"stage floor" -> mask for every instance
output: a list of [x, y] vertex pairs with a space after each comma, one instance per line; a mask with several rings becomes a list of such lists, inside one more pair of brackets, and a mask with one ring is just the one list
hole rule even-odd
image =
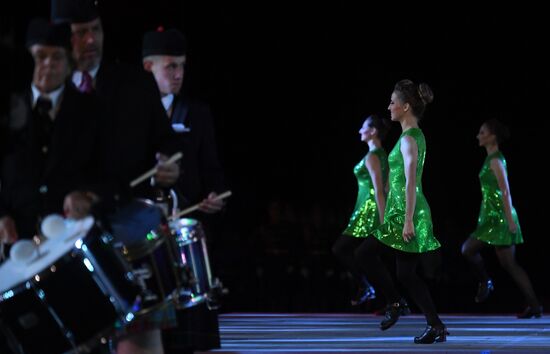
[[379, 329], [380, 316], [357, 314], [277, 314], [255, 313], [220, 314], [219, 319], [222, 348], [210, 352], [215, 353], [267, 353], [271, 352], [300, 353], [330, 353], [349, 352], [362, 353], [496, 353], [550, 353], [550, 317], [544, 315], [541, 319], [518, 320], [514, 316], [474, 315], [441, 315], [442, 319], [447, 326], [450, 333], [446, 342], [427, 345], [413, 344], [413, 337], [422, 333], [425, 327], [424, 316], [414, 315], [401, 317], [398, 323], [386, 332]]

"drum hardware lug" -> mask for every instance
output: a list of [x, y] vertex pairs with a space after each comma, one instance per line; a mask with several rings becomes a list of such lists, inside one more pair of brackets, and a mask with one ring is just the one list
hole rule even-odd
[[111, 234], [107, 233], [103, 233], [101, 236], [101, 240], [106, 244], [111, 244], [113, 242], [114, 238]]

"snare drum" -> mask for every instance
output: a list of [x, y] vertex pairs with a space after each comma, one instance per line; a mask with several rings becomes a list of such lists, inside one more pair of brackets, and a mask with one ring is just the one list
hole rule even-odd
[[134, 318], [133, 308], [139, 290], [135, 285], [127, 264], [113, 248], [111, 244], [111, 235], [104, 232], [95, 224], [93, 218], [89, 217], [75, 223], [66, 234], [59, 238], [47, 240], [40, 245], [39, 252], [28, 261], [7, 260], [0, 268], [0, 322], [1, 332], [9, 339], [11, 348], [16, 348], [16, 352], [33, 353], [63, 353], [69, 351], [82, 352], [98, 344], [99, 339], [111, 333], [114, 329], [125, 325]]
[[179, 308], [187, 308], [203, 302], [208, 299], [209, 292], [213, 287], [213, 283], [205, 236], [202, 226], [198, 220], [187, 218], [182, 218], [170, 222], [170, 229], [176, 244], [176, 257], [179, 265], [187, 275], [188, 280], [188, 284], [184, 290], [179, 292], [178, 305]]
[[130, 203], [112, 218], [111, 222], [116, 242], [115, 246], [131, 265], [132, 271], [141, 289], [141, 313], [148, 312], [164, 305], [166, 301], [170, 301], [182, 286], [181, 271], [174, 257], [174, 247], [168, 227], [164, 221], [163, 213], [161, 209], [150, 200], [137, 200]]

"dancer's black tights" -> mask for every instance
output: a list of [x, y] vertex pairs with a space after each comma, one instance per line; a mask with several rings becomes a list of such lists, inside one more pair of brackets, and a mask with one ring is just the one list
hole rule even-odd
[[[412, 299], [424, 314], [429, 325], [434, 326], [441, 326], [442, 323], [437, 314], [434, 305], [427, 287], [424, 281], [417, 275], [416, 271], [419, 260], [422, 254], [395, 251], [397, 279], [405, 287]], [[359, 259], [363, 270], [374, 285], [382, 291], [388, 304], [397, 302], [401, 297], [386, 266], [382, 261], [380, 255], [388, 247], [372, 236], [366, 239], [363, 243], [356, 251], [356, 258]]]
[[356, 249], [362, 244], [365, 238], [361, 238], [344, 235], [341, 235], [334, 244], [332, 248], [333, 253], [342, 264], [347, 267], [350, 272], [355, 280], [361, 285], [367, 287], [370, 285], [367, 280], [363, 273], [362, 269], [358, 263], [355, 254]]
[[[509, 246], [495, 246], [495, 251], [501, 266], [507, 271], [523, 293], [529, 306], [536, 308], [539, 304], [529, 278], [527, 274], [521, 266], [516, 262], [515, 255], [515, 245]], [[484, 242], [471, 237], [469, 237], [464, 243], [462, 247], [462, 253], [471, 265], [478, 281], [482, 282], [487, 281], [489, 277], [485, 268], [483, 260], [480, 253], [483, 248], [491, 246]]]

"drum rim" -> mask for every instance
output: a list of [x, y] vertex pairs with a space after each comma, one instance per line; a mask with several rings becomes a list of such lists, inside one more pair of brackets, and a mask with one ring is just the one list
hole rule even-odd
[[[169, 223], [170, 233], [173, 238], [178, 246], [184, 246], [201, 240], [206, 238], [200, 221], [196, 219], [190, 218], [180, 218]], [[181, 220], [193, 220], [194, 223], [189, 225], [175, 225], [177, 223]], [[181, 229], [187, 227], [189, 231], [187, 236], [184, 237], [180, 231]]]
[[[69, 263], [65, 258], [69, 256], [72, 259], [77, 257], [81, 260], [85, 258], [84, 253], [78, 247], [74, 246], [73, 247], [46, 266], [41, 270], [35, 273], [8, 289], [0, 290], [0, 303], [6, 301], [27, 290], [31, 290], [33, 286], [40, 287], [40, 283], [47, 280], [53, 273], [57, 272], [59, 268]], [[86, 239], [88, 239], [89, 233], [80, 239], [85, 246], [86, 243]], [[2, 295], [10, 291], [14, 294], [6, 298]], [[52, 267], [56, 267], [54, 271], [52, 271]], [[40, 280], [35, 280], [37, 276]]]
[[190, 220], [193, 222], [191, 223], [186, 225], [182, 225], [182, 226], [199, 227], [200, 227], [201, 224], [199, 220], [192, 218], [187, 218], [184, 217], [176, 219], [170, 221], [169, 224], [169, 225], [172, 230], [172, 224], [179, 224], [181, 221], [186, 220]]
[[193, 237], [187, 238], [185, 239], [175, 238], [175, 242], [176, 242], [178, 247], [186, 246], [191, 244], [201, 242], [205, 239], [203, 236], [199, 236], [193, 235]]
[[130, 245], [123, 245], [119, 248], [121, 253], [125, 259], [129, 261], [133, 261], [143, 257], [151, 254], [155, 251], [166, 242], [166, 237], [162, 233], [152, 230], [157, 236], [154, 240], [137, 242]]
[[[32, 286], [27, 286], [28, 283], [33, 281], [34, 280], [34, 276], [21, 282], [8, 289], [1, 291], [0, 296], [0, 304], [1, 304], [8, 301], [18, 295], [27, 290], [31, 290]], [[5, 294], [10, 293], [8, 292], [12, 292], [12, 294], [11, 295], [6, 297]]]

